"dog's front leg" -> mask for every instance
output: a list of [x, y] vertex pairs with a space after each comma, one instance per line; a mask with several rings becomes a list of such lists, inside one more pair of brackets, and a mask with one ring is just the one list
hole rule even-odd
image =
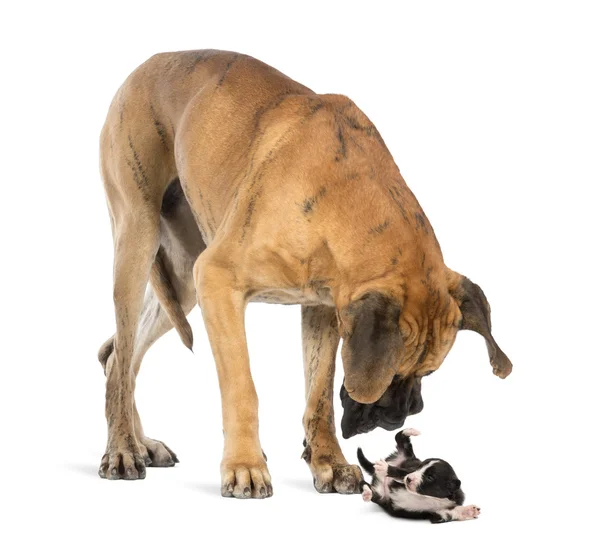
[[318, 492], [358, 493], [362, 475], [358, 465], [349, 465], [342, 453], [335, 432], [333, 405], [333, 387], [336, 354], [340, 339], [337, 328], [335, 309], [327, 306], [318, 306], [312, 307], [302, 306], [302, 331], [306, 397], [306, 408], [303, 421], [305, 432], [305, 449], [303, 455], [311, 470], [315, 487]]
[[224, 497], [249, 498], [264, 498], [272, 495], [271, 480], [259, 440], [258, 429], [258, 401], [250, 370], [244, 323], [246, 301], [245, 292], [236, 287], [235, 275], [225, 267], [207, 250], [196, 262], [194, 274], [198, 298], [216, 364], [221, 394], [224, 438], [224, 452], [221, 464], [221, 492]]

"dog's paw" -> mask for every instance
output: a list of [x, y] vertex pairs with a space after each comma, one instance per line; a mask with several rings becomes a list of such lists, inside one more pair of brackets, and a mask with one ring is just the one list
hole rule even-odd
[[329, 493], [352, 494], [357, 493], [360, 487], [360, 483], [363, 479], [361, 470], [358, 466], [344, 463], [329, 465], [322, 465], [316, 470], [313, 479], [315, 489], [320, 493]]
[[240, 499], [247, 499], [251, 498], [262, 499], [273, 496], [273, 491], [270, 475], [263, 454], [248, 459], [224, 460], [221, 464], [221, 495], [224, 497], [232, 497]]
[[322, 440], [312, 445], [306, 444], [302, 456], [309, 466], [313, 477], [313, 484], [318, 493], [325, 493], [355, 494], [361, 492], [360, 486], [363, 479], [361, 469], [356, 465], [348, 464], [335, 440]]
[[342, 494], [355, 494], [359, 489], [360, 483], [363, 479], [361, 469], [356, 465], [345, 464], [341, 465], [337, 465], [333, 467], [333, 487], [335, 492]]
[[401, 434], [407, 437], [416, 436], [422, 435], [421, 434], [421, 432], [416, 429], [412, 428], [409, 428], [402, 431], [401, 430]]
[[146, 475], [146, 465], [145, 460], [142, 454], [138, 449], [124, 448], [108, 449], [102, 458], [100, 467], [98, 473], [101, 478], [112, 480], [124, 479], [125, 480], [131, 480], [144, 479]]
[[373, 494], [371, 489], [366, 483], [363, 487], [362, 492], [362, 498], [364, 502], [370, 502], [372, 499]]
[[474, 519], [478, 517], [480, 513], [480, 508], [474, 505], [469, 505], [467, 506], [458, 507], [454, 509], [454, 514], [457, 520], [469, 520]]
[[381, 460], [377, 460], [374, 464], [374, 468], [375, 472], [378, 476], [386, 476], [388, 471], [388, 464], [385, 460], [379, 459]]
[[179, 460], [174, 452], [163, 442], [145, 437], [140, 437], [140, 444], [142, 451], [142, 455], [145, 461], [145, 466], [156, 467], [173, 467]]

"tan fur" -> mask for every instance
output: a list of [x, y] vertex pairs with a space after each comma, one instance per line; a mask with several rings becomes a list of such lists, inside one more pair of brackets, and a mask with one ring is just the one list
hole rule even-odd
[[[348, 335], [349, 307], [368, 292], [377, 292], [396, 302], [402, 310], [399, 328], [405, 344], [395, 374], [422, 375], [438, 368], [454, 341], [461, 319], [459, 304], [449, 291], [449, 272], [430, 224], [403, 179], [375, 126], [348, 98], [340, 95], [318, 95], [256, 59], [235, 53], [206, 50], [155, 55], [131, 74], [112, 101], [101, 137], [101, 168], [111, 216], [115, 246], [114, 295], [117, 332], [99, 352], [107, 374], [106, 411], [110, 435], [99, 474], [108, 478], [141, 478], [145, 473], [144, 463], [154, 442], [144, 436], [133, 398], [136, 375], [147, 348], [174, 324], [184, 342], [191, 347], [191, 333], [185, 317], [198, 297], [218, 371], [221, 394], [225, 445], [221, 469], [223, 496], [266, 497], [272, 494], [271, 481], [258, 436], [258, 401], [250, 371], [244, 326], [244, 309], [250, 300], [302, 303], [307, 406], [304, 421], [307, 447], [305, 451], [318, 491], [357, 492], [361, 471], [346, 463], [336, 439], [332, 407], [335, 354], [340, 338]], [[166, 186], [178, 176], [186, 198], [170, 220], [160, 213]], [[360, 402], [375, 402], [386, 388], [384, 382], [367, 382], [358, 376], [351, 397]], [[157, 464], [169, 464], [167, 447], [159, 443], [151, 452], [163, 455]], [[149, 280], [152, 288], [144, 301], [144, 291]]]

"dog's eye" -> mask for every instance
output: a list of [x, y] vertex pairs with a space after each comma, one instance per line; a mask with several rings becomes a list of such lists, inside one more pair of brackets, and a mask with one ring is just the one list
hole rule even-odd
[[425, 480], [426, 480], [430, 482], [434, 481], [434, 480], [433, 476], [429, 475], [426, 475], [424, 476]]

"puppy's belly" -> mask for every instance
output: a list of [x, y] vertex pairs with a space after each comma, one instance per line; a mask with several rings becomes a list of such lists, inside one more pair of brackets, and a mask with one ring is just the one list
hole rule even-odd
[[291, 288], [287, 289], [275, 289], [263, 290], [253, 295], [250, 299], [251, 302], [261, 302], [279, 304], [326, 305], [330, 306], [334, 305], [333, 299], [329, 290], [325, 288], [311, 289], [313, 288]]
[[389, 498], [389, 486], [386, 486], [387, 479], [373, 484], [372, 488], [375, 493], [377, 493], [382, 500], [388, 500]]
[[456, 505], [448, 499], [437, 498], [415, 494], [404, 489], [390, 491], [390, 500], [393, 507], [397, 509], [403, 509], [409, 511], [433, 512], [434, 511], [448, 509]]

